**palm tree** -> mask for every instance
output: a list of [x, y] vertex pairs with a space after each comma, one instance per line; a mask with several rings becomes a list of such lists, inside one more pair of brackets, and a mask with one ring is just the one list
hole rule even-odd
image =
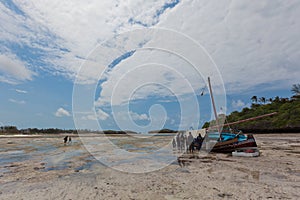
[[276, 96], [273, 101], [277, 103], [281, 101], [280, 100], [279, 96]]
[[253, 96], [251, 99], [253, 103], [257, 103], [257, 99], [258, 101], [257, 96]]
[[269, 98], [268, 100], [271, 104], [273, 102], [273, 98]]
[[261, 103], [265, 104], [266, 100], [266, 98], [264, 97], [260, 97], [259, 100]]
[[291, 88], [292, 93], [296, 96], [300, 95], [300, 84], [293, 84], [292, 89]]
[[295, 84], [293, 85], [291, 90], [294, 95], [291, 97], [291, 100], [300, 100], [300, 84]]

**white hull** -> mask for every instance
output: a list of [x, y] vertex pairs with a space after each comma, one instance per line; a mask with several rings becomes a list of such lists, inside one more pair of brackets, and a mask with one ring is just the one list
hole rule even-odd
[[233, 153], [232, 151], [232, 156], [239, 157], [258, 157], [260, 155], [259, 151], [256, 151], [252, 153], [243, 152], [239, 152], [235, 151]]

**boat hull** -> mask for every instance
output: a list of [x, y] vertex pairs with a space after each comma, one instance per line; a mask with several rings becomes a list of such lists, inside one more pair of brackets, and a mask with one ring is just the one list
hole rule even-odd
[[232, 142], [226, 141], [228, 143], [224, 144], [221, 144], [224, 142], [217, 142], [215, 146], [213, 147], [211, 151], [213, 152], [224, 153], [231, 153], [236, 150], [242, 148], [250, 148], [257, 147], [256, 141], [252, 135], [248, 135], [246, 140], [240, 141], [239, 141], [232, 139]]

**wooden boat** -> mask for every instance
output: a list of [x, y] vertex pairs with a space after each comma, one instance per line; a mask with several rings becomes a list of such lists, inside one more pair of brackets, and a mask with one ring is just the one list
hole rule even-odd
[[[276, 114], [276, 112], [246, 119], [235, 122], [228, 123], [221, 126], [218, 123], [218, 116], [217, 114], [213, 96], [210, 82], [210, 78], [208, 78], [208, 81], [210, 92], [212, 104], [216, 120], [217, 125], [215, 126], [210, 127], [211, 131], [213, 129], [218, 129], [218, 131], [216, 132], [211, 132], [208, 130], [206, 130], [206, 134], [204, 139], [203, 140], [203, 144], [195, 144], [195, 146], [200, 146], [200, 147], [204, 145], [205, 149], [213, 152], [226, 153], [230, 153], [234, 152], [239, 149], [248, 148], [246, 149], [256, 148], [258, 152], [258, 156], [260, 154], [259, 153], [255, 139], [252, 134], [244, 134], [240, 132], [236, 133], [238, 134], [227, 132], [222, 132], [222, 130], [223, 126], [227, 126], [244, 122], [253, 120], [264, 117], [270, 116]], [[236, 155], [244, 155], [237, 152]], [[246, 154], [249, 155], [251, 154]]]
[[246, 148], [257, 148], [257, 145], [253, 135], [249, 134], [244, 134], [240, 133], [238, 134], [221, 132], [221, 138], [219, 132], [215, 132], [211, 133], [206, 133], [205, 137], [200, 141], [195, 139], [193, 144], [196, 149], [200, 150], [201, 146], [203, 150], [215, 152], [222, 153], [231, 153], [237, 149]]
[[[250, 148], [257, 147], [257, 145], [253, 135], [243, 135], [245, 134], [237, 136], [235, 138], [225, 141], [220, 141], [215, 144], [211, 151], [213, 152], [226, 153], [230, 153], [236, 150], [236, 149], [245, 148]], [[242, 139], [238, 139], [241, 138], [240, 136], [246, 137]]]

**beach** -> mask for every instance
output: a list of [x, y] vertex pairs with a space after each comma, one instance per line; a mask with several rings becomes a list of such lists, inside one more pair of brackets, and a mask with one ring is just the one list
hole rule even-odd
[[262, 155], [252, 158], [236, 157], [226, 154], [220, 154], [212, 153], [188, 163], [184, 166], [180, 166], [177, 162], [173, 162], [169, 165], [161, 169], [146, 173], [129, 173], [116, 170], [99, 163], [85, 148], [78, 137], [72, 137], [72, 143], [65, 145], [61, 142], [63, 137], [38, 137], [34, 138], [18, 137], [0, 137], [1, 151], [0, 156], [1, 160], [0, 165], [0, 199], [66, 199], [70, 200], [83, 199], [190, 199], [300, 199], [299, 191], [300, 187], [300, 134], [261, 134], [254, 136]]

